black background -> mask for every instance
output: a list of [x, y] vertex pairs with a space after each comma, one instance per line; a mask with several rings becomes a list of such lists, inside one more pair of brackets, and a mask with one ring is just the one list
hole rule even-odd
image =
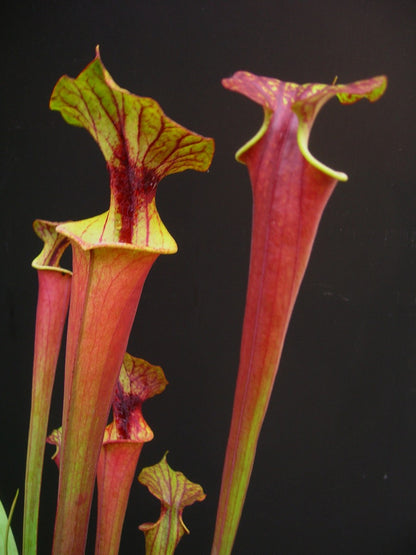
[[[32, 350], [37, 288], [36, 272], [29, 265], [41, 247], [30, 226], [36, 217], [54, 220], [81, 219], [107, 210], [109, 193], [105, 163], [97, 146], [85, 131], [68, 126], [58, 114], [47, 110], [53, 85], [64, 72], [74, 77], [93, 59], [95, 44], [100, 43], [102, 60], [118, 84], [140, 95], [154, 97], [173, 120], [216, 140], [216, 154], [209, 174], [190, 172], [169, 177], [159, 185], [158, 206], [163, 220], [179, 245], [179, 254], [159, 258], [147, 281], [129, 344], [130, 352], [163, 367], [170, 383], [165, 393], [145, 405], [145, 415], [157, 438], [143, 449], [140, 467], [156, 463], [168, 448], [170, 465], [204, 486], [208, 499], [185, 510], [184, 519], [192, 532], [178, 547], [177, 554], [209, 554], [237, 366], [249, 256], [251, 197], [247, 168], [234, 162], [234, 151], [256, 132], [263, 118], [259, 106], [221, 87], [220, 79], [240, 69], [295, 82], [346, 82], [383, 73], [389, 76], [389, 88], [380, 102], [343, 107], [333, 100], [321, 112], [311, 136], [311, 151], [324, 162], [349, 174], [349, 182], [339, 184], [325, 212], [291, 324], [280, 369], [259, 445], [254, 472], [234, 552], [238, 554], [404, 554], [416, 552], [416, 355], [415, 324], [416, 295], [415, 124], [415, 8], [412, 0], [330, 2], [293, 0], [195, 1], [126, 0], [121, 2], [20, 2], [4, 10], [2, 18], [2, 135], [0, 247], [1, 283], [0, 497], [8, 509], [17, 486], [23, 491], [26, 438], [30, 406]], [[157, 519], [158, 506], [144, 487], [134, 482], [120, 554], [143, 553], [143, 539], [138, 524]], [[42, 501], [40, 554], [50, 552], [57, 474], [48, 446]], [[60, 362], [49, 428], [59, 426], [63, 367]], [[15, 535], [21, 541], [22, 496], [14, 520]]]

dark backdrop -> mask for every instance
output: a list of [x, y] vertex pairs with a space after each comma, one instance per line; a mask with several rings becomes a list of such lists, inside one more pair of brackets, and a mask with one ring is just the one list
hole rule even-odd
[[[184, 512], [191, 534], [181, 541], [177, 554], [209, 554], [237, 366], [249, 255], [251, 196], [247, 169], [234, 161], [234, 151], [256, 132], [263, 118], [259, 106], [222, 88], [219, 80], [240, 69], [295, 82], [345, 82], [384, 73], [390, 78], [387, 93], [378, 103], [341, 107], [334, 99], [323, 109], [311, 136], [311, 150], [324, 162], [349, 174], [349, 182], [339, 184], [325, 212], [290, 327], [279, 374], [260, 442], [250, 489], [235, 548], [235, 554], [408, 554], [416, 551], [416, 378], [415, 373], [416, 239], [414, 149], [415, 141], [415, 12], [412, 0], [351, 0], [347, 2], [286, 0], [198, 1], [125, 0], [121, 2], [17, 2], [2, 13], [2, 58], [1, 271], [1, 425], [0, 496], [8, 508], [17, 487], [23, 490], [26, 437], [30, 405], [32, 350], [37, 288], [36, 272], [29, 265], [41, 247], [30, 226], [36, 217], [54, 220], [79, 219], [105, 211], [109, 199], [106, 166], [97, 146], [85, 131], [68, 126], [57, 113], [48, 112], [48, 98], [57, 79], [65, 73], [75, 77], [93, 57], [95, 45], [99, 42], [103, 61], [118, 84], [140, 95], [156, 98], [170, 118], [216, 140], [216, 154], [209, 174], [186, 173], [166, 178], [158, 189], [158, 206], [163, 220], [179, 244], [179, 253], [158, 260], [147, 281], [129, 345], [131, 353], [163, 366], [170, 384], [165, 393], [145, 405], [145, 415], [157, 438], [143, 450], [140, 466], [154, 464], [168, 448], [170, 465], [204, 486], [208, 499]], [[144, 487], [134, 483], [120, 553], [139, 553], [144, 547], [138, 524], [157, 518], [158, 506]], [[49, 553], [58, 473], [53, 463], [46, 459], [40, 535], [40, 554]], [[61, 360], [49, 427], [59, 426], [63, 367]], [[20, 544], [21, 497], [13, 524]]]

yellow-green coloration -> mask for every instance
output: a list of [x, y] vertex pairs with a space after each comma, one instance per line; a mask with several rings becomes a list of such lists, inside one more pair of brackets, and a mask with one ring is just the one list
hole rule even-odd
[[33, 228], [38, 237], [45, 243], [41, 252], [32, 262], [32, 267], [36, 269], [46, 270], [47, 269], [58, 272], [72, 275], [72, 272], [63, 268], [59, 265], [62, 256], [70, 241], [55, 230], [59, 224], [58, 222], [51, 222], [38, 219], [33, 222]]
[[273, 111], [267, 107], [264, 107], [264, 119], [261, 127], [257, 133], [246, 143], [237, 151], [235, 157], [238, 162], [244, 163], [244, 154], [261, 139], [266, 132], [268, 128], [271, 118], [273, 114]]
[[[135, 95], [117, 85], [101, 62], [99, 51], [97, 46], [96, 57], [76, 79], [64, 76], [60, 79], [53, 92], [50, 102], [50, 109], [60, 111], [67, 123], [87, 129], [98, 143], [107, 162], [117, 165], [123, 162], [115, 155], [123, 139], [127, 144], [129, 160], [134, 166], [142, 166], [155, 171], [159, 179], [169, 174], [191, 169], [205, 172], [211, 162], [213, 142], [191, 132], [167, 117], [155, 100]], [[142, 129], [146, 129], [146, 134], [141, 133]]]
[[299, 122], [297, 138], [299, 148], [305, 158], [312, 166], [338, 181], [347, 181], [348, 177], [345, 173], [334, 170], [325, 165], [316, 159], [309, 151], [308, 144], [310, 132], [315, 119], [323, 105], [335, 95], [342, 104], [352, 104], [364, 98], [368, 99], [370, 102], [374, 102], [380, 98], [384, 92], [387, 86], [387, 80], [385, 76], [380, 76], [365, 80], [359, 81], [345, 85], [341, 84], [337, 85], [307, 84], [300, 87], [295, 99], [294, 99], [292, 108], [298, 117]]
[[162, 254], [173, 254], [177, 252], [177, 244], [164, 225], [160, 218], [156, 208], [154, 199], [152, 204], [147, 207], [145, 214], [137, 214], [137, 221], [140, 221], [142, 225], [137, 227], [137, 232], [133, 238], [131, 243], [123, 242], [119, 242], [114, 237], [114, 233], [109, 231], [109, 212], [85, 220], [74, 222], [67, 222], [59, 226], [58, 230], [69, 238], [75, 240], [83, 250], [89, 250], [102, 247], [114, 247], [126, 250], [146, 252]]
[[18, 552], [15, 540], [13, 534], [11, 530], [11, 521], [17, 501], [19, 491], [18, 489], [13, 500], [9, 515], [8, 517], [1, 501], [0, 502], [0, 546], [1, 552], [5, 555], [18, 555]]
[[158, 182], [165, 176], [186, 170], [206, 171], [211, 163], [214, 150], [214, 141], [194, 133], [176, 123], [165, 115], [157, 102], [150, 98], [136, 96], [118, 86], [102, 64], [97, 46], [96, 57], [75, 80], [65, 75], [58, 82], [51, 97], [50, 108], [59, 111], [68, 123], [87, 129], [100, 146], [110, 172], [111, 199], [109, 213], [85, 221], [83, 228], [67, 226], [68, 234], [78, 235], [84, 243], [130, 243], [140, 248], [146, 248], [165, 253], [177, 251], [176, 243], [166, 230], [157, 213], [154, 196]]
[[139, 528], [145, 533], [146, 555], [172, 555], [184, 533], [190, 533], [182, 519], [182, 514], [185, 507], [195, 502], [204, 500], [206, 496], [201, 486], [188, 480], [181, 472], [173, 471], [166, 462], [166, 453], [159, 464], [143, 469], [138, 478], [139, 482], [146, 486], [152, 494], [161, 501], [161, 512], [159, 520], [155, 523], [144, 523]]

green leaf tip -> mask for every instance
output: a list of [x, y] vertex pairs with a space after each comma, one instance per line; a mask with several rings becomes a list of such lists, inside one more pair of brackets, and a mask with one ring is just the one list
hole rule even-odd
[[4, 555], [18, 555], [18, 552], [15, 540], [13, 534], [11, 530], [11, 522], [16, 505], [18, 496], [19, 494], [19, 490], [17, 490], [11, 506], [10, 512], [8, 517], [1, 501], [0, 502], [0, 546], [2, 546]]
[[183, 473], [172, 470], [166, 460], [167, 452], [158, 464], [143, 469], [138, 478], [139, 482], [146, 486], [152, 494], [161, 501], [161, 512], [159, 520], [155, 523], [144, 523], [138, 527], [145, 533], [146, 555], [172, 555], [175, 549], [184, 533], [190, 533], [182, 519], [182, 514], [185, 507], [191, 505], [197, 501], [203, 501], [206, 496], [201, 486], [188, 480]]

